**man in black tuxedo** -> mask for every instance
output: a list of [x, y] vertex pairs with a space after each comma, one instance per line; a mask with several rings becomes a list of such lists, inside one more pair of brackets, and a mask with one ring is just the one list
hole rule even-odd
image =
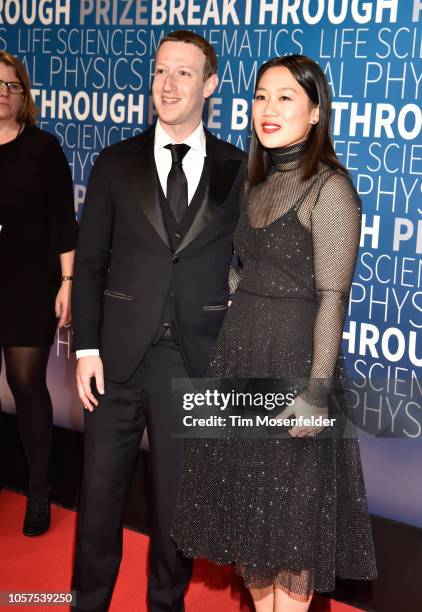
[[121, 560], [122, 517], [127, 491], [143, 430], [147, 428], [150, 447], [150, 468], [152, 479], [152, 515], [148, 598], [150, 611], [184, 611], [184, 592], [190, 579], [192, 563], [180, 554], [169, 537], [183, 460], [183, 440], [171, 437], [170, 379], [204, 376], [228, 302], [228, 274], [232, 253], [232, 237], [239, 213], [239, 196], [243, 181], [245, 155], [235, 147], [217, 139], [204, 129], [201, 118], [205, 101], [218, 85], [216, 54], [208, 42], [192, 32], [179, 31], [165, 37], [158, 48], [152, 92], [159, 119], [156, 125], [142, 134], [105, 149], [98, 158], [89, 181], [77, 249], [73, 293], [74, 340], [78, 358], [77, 373], [78, 392], [85, 407], [85, 464], [80, 508], [73, 585], [77, 593], [77, 610], [107, 611]]

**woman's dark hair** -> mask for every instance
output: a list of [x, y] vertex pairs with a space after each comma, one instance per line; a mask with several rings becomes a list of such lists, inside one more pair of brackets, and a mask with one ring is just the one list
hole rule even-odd
[[22, 96], [23, 102], [16, 118], [16, 120], [19, 124], [24, 125], [34, 126], [36, 122], [37, 109], [31, 94], [29, 77], [26, 68], [20, 60], [8, 52], [0, 51], [0, 62], [14, 69], [17, 77], [23, 88]]
[[[303, 163], [303, 181], [316, 174], [320, 161], [347, 174], [347, 171], [337, 159], [331, 139], [330, 132], [331, 110], [331, 97], [329, 87], [325, 76], [319, 65], [311, 59], [302, 55], [292, 55], [274, 58], [262, 65], [258, 72], [256, 81], [255, 92], [263, 75], [268, 69], [276, 67], [286, 67], [298, 83], [304, 89], [310, 100], [311, 105], [319, 107], [319, 121], [311, 127], [308, 138], [308, 146], [305, 153]], [[248, 185], [253, 186], [263, 182], [267, 176], [270, 165], [269, 155], [258, 139], [254, 127], [252, 127], [248, 166]]]

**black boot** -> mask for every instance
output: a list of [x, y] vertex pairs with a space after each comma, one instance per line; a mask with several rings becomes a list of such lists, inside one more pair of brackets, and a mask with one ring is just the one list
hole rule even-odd
[[28, 495], [25, 517], [23, 527], [23, 534], [27, 536], [37, 536], [43, 534], [49, 529], [50, 523], [50, 505], [49, 494], [43, 494], [39, 495]]

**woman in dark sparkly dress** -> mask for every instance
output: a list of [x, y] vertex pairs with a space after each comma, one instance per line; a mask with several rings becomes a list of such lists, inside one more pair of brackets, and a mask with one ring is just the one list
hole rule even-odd
[[[330, 414], [334, 399], [333, 385], [342, 381], [344, 369], [340, 352], [344, 318], [356, 260], [360, 233], [360, 202], [348, 174], [336, 158], [329, 134], [331, 102], [327, 82], [318, 64], [303, 56], [289, 56], [269, 61], [259, 70], [253, 108], [253, 127], [247, 181], [239, 224], [235, 233], [235, 247], [243, 267], [240, 283], [219, 335], [209, 374], [213, 378], [305, 378], [308, 383], [282, 415], [297, 418]], [[205, 557], [217, 563], [233, 563], [251, 591], [257, 612], [307, 611], [314, 591], [333, 591], [336, 577], [366, 579], [376, 578], [373, 543], [357, 438], [326, 434], [328, 428], [291, 426], [288, 438], [188, 440], [173, 535], [180, 550], [188, 557]]]

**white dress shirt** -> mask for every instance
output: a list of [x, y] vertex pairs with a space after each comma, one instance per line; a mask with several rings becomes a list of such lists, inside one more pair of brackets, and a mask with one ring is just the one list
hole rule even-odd
[[[190, 146], [190, 150], [186, 153], [182, 163], [187, 180], [188, 188], [188, 205], [190, 204], [197, 188], [202, 174], [206, 152], [206, 138], [202, 121], [201, 121], [198, 127], [182, 142]], [[169, 144], [182, 144], [175, 142], [173, 138], [168, 135], [160, 123], [158, 118], [155, 129], [154, 144], [154, 157], [158, 175], [163, 192], [167, 196], [167, 178], [172, 165], [172, 158], [170, 150], [164, 147]], [[91, 349], [82, 349], [76, 351], [76, 357], [95, 356], [99, 356], [99, 349], [93, 348]]]
[[[187, 179], [188, 189], [188, 204], [190, 204], [197, 188], [203, 171], [204, 159], [206, 155], [206, 139], [202, 121], [195, 130], [182, 142], [190, 146], [190, 150], [188, 151], [183, 159], [182, 165]], [[172, 165], [171, 151], [165, 148], [167, 144], [178, 144], [167, 134], [158, 120], [156, 124], [154, 146], [154, 153], [155, 163], [161, 186], [165, 195], [167, 196], [167, 178]]]

